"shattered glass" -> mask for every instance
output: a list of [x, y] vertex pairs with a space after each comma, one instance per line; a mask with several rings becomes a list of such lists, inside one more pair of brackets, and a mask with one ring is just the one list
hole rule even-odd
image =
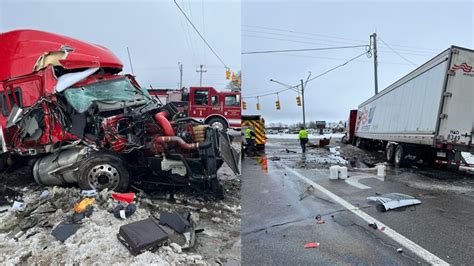
[[91, 84], [78, 88], [69, 88], [64, 91], [64, 94], [67, 100], [76, 111], [80, 113], [85, 112], [95, 101], [110, 102], [131, 102], [143, 100], [149, 101], [150, 97], [141, 90], [136, 89], [127, 78], [121, 78], [112, 80], [99, 82]]

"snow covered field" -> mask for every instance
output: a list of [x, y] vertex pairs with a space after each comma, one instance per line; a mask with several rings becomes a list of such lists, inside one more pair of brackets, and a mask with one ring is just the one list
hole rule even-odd
[[[308, 135], [309, 139], [314, 139], [333, 138], [341, 138], [345, 135], [342, 133], [334, 133], [332, 134], [327, 134], [321, 135], [317, 134], [317, 135], [310, 134]], [[268, 139], [298, 139], [298, 134], [268, 134], [266, 135]]]

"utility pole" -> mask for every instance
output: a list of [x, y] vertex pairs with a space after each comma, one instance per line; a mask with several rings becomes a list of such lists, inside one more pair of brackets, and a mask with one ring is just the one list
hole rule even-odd
[[127, 47], [127, 51], [129, 60], [132, 73], [133, 76], [135, 76], [134, 73], [132, 62], [130, 54], [129, 47]]
[[181, 89], [183, 84], [182, 85], [183, 71], [183, 65], [179, 62], [178, 61], [180, 75], [179, 88], [180, 89]]
[[202, 87], [202, 74], [205, 72], [207, 72], [207, 70], [203, 70], [203, 66], [201, 63], [200, 68], [199, 70], [196, 70], [196, 72], [200, 73], [200, 87]]
[[302, 100], [302, 104], [303, 120], [303, 127], [306, 128], [305, 117], [305, 108], [304, 91], [304, 84], [302, 79], [300, 80], [301, 82], [301, 86]]
[[378, 34], [374, 33], [371, 35], [370, 36], [373, 42], [373, 46], [374, 64], [374, 75], [375, 91], [375, 95], [378, 94], [378, 76], [377, 72], [378, 72], [377, 47], [377, 35]]

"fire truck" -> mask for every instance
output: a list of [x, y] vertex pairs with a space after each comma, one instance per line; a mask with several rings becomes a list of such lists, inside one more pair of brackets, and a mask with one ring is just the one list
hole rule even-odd
[[186, 116], [207, 124], [213, 127], [224, 131], [228, 128], [240, 129], [241, 123], [241, 95], [240, 90], [218, 91], [212, 87], [190, 87], [178, 90], [168, 89], [148, 89], [149, 94], [156, 97], [164, 104], [172, 104], [182, 113]]

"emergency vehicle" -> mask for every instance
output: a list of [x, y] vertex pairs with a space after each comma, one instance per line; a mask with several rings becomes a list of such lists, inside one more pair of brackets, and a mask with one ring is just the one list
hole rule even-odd
[[240, 129], [241, 123], [241, 94], [239, 90], [219, 91], [212, 87], [192, 87], [188, 88], [183, 88], [179, 90], [167, 89], [149, 89], [148, 91], [151, 95], [156, 97], [165, 104], [170, 102], [188, 117], [198, 120], [218, 129], [223, 130], [230, 128]]
[[243, 132], [244, 132], [246, 128], [251, 127], [255, 134], [255, 141], [256, 149], [259, 150], [263, 150], [265, 149], [266, 139], [265, 126], [265, 122], [264, 118], [259, 115], [242, 115], [241, 118], [241, 127]]

